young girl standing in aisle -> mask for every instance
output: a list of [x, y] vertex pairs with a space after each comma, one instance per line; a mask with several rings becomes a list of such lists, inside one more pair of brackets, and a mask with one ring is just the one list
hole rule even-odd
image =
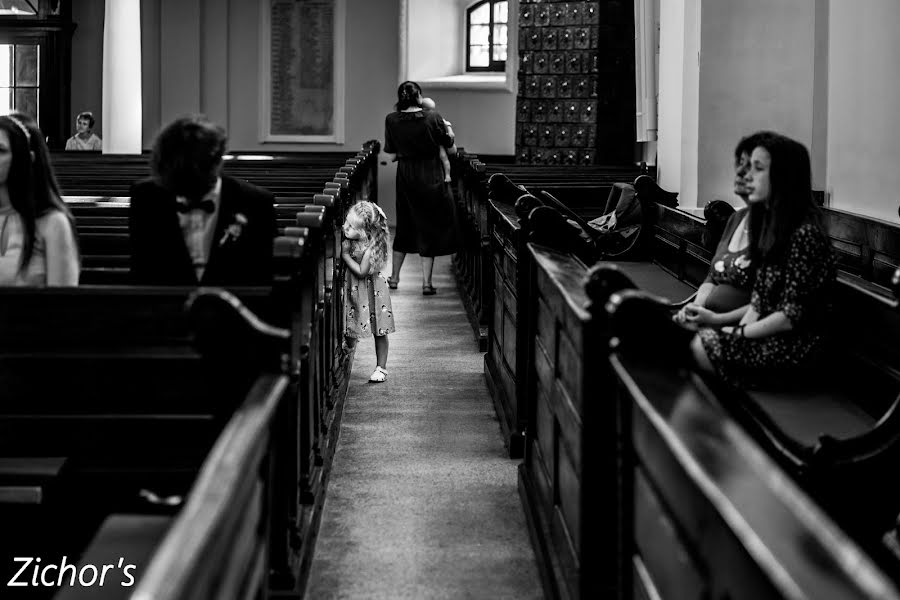
[[345, 337], [355, 340], [370, 333], [374, 336], [377, 366], [368, 381], [375, 383], [384, 382], [387, 376], [386, 365], [389, 345], [387, 335], [395, 330], [387, 277], [382, 272], [387, 262], [389, 233], [386, 216], [379, 206], [367, 201], [361, 201], [349, 208], [343, 228], [345, 240], [342, 244], [342, 257], [348, 268], [345, 286]]

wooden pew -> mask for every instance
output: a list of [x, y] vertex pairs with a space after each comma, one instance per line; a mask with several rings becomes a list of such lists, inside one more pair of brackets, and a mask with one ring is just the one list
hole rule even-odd
[[[611, 394], [603, 392], [614, 387], [610, 366], [594, 365], [589, 369], [594, 396], [587, 400], [577, 397], [560, 401], [537, 389], [530, 377], [540, 382], [541, 373], [567, 374], [582, 362], [576, 360], [561, 361], [557, 345], [544, 343], [535, 315], [557, 311], [545, 308], [554, 306], [532, 280], [529, 287], [521, 288], [521, 282], [529, 280], [517, 269], [513, 271], [520, 288], [516, 296], [533, 299], [524, 311], [519, 307], [520, 319], [516, 330], [517, 340], [528, 340], [525, 344], [512, 344], [533, 363], [517, 369], [515, 405], [498, 412], [502, 421], [512, 415], [520, 420], [514, 423], [526, 434], [526, 460], [520, 468], [520, 489], [532, 520], [532, 534], [539, 555], [545, 556], [545, 571], [555, 573], [551, 587], [556, 593], [577, 595], [591, 587], [590, 575], [571, 569], [571, 564], [582, 565], [581, 557], [595, 553], [591, 564], [596, 564], [597, 552], [603, 552], [607, 558], [615, 555], [615, 547], [579, 546], [565, 541], [577, 538], [570, 530], [580, 530], [584, 539], [595, 540], [580, 518], [582, 507], [593, 507], [583, 503], [587, 493], [580, 488], [580, 479], [575, 480], [560, 469], [578, 463], [571, 457], [578, 438], [576, 423], [592, 434], [581, 441], [582, 446], [595, 443], [598, 438], [616, 437], [615, 419], [604, 421], [582, 421], [585, 415], [571, 407], [611, 402]], [[861, 399], [862, 412], [873, 416], [859, 420], [860, 408], [851, 408], [854, 418], [843, 420], [849, 425], [872, 426], [881, 414], [888, 425], [897, 420], [898, 412], [890, 410], [897, 395], [891, 377], [886, 377], [885, 363], [895, 362], [896, 352], [888, 341], [896, 337], [882, 333], [893, 329], [891, 313], [877, 308], [886, 301], [874, 299], [879, 295], [890, 295], [888, 270], [900, 264], [894, 244], [899, 230], [897, 226], [825, 209], [826, 220], [833, 243], [841, 258], [841, 266], [858, 274], [842, 271], [841, 276], [843, 294], [840, 301], [849, 313], [866, 315], [866, 330], [883, 332], [866, 338], [884, 340], [875, 351], [860, 345], [856, 324], [843, 334], [843, 339], [850, 341], [857, 330], [856, 343], [844, 344], [858, 356], [850, 362], [859, 365], [869, 365], [868, 369], [856, 369], [861, 375], [852, 379], [871, 384], [873, 393]], [[567, 292], [570, 301], [559, 304], [561, 313], [554, 316], [557, 332], [566, 332], [572, 317], [561, 316], [572, 306], [584, 308], [602, 307], [614, 292], [627, 288], [657, 289], [661, 286], [670, 286], [671, 291], [663, 293], [671, 300], [686, 298], [684, 291], [701, 283], [708, 270], [711, 252], [716, 243], [705, 230], [705, 221], [691, 212], [656, 205], [652, 210], [652, 236], [645, 237], [644, 261], [608, 264], [604, 261], [589, 268], [569, 255], [557, 256], [551, 261], [558, 270], [561, 264], [569, 264], [568, 270], [582, 271], [588, 288], [586, 292]], [[760, 396], [736, 417], [753, 429], [765, 447], [779, 453], [779, 459], [791, 473], [805, 471], [796, 467], [812, 453], [818, 431], [805, 431], [806, 451], [786, 442], [786, 434], [772, 425], [771, 413], [783, 412], [784, 406], [770, 397]], [[603, 310], [599, 316], [594, 311], [587, 320], [573, 320], [581, 324], [579, 331], [590, 331], [590, 337], [602, 347], [611, 333]], [[808, 492], [832, 514], [847, 514], [853, 499], [836, 496], [832, 488], [830, 495], [815, 490]], [[865, 550], [874, 554], [884, 554], [884, 544], [871, 542], [870, 519], [840, 517], [840, 524], [856, 536], [858, 531], [868, 528], [870, 541], [865, 543]], [[607, 464], [603, 470], [594, 463], [591, 479], [603, 482], [614, 494], [618, 488], [616, 471]], [[880, 450], [894, 441], [891, 435], [879, 432], [849, 446], [858, 450], [860, 446]], [[822, 390], [829, 386], [820, 386], [806, 394], [804, 407], [815, 401], [819, 413], [834, 416], [838, 411], [822, 406]], [[815, 476], [807, 474], [806, 489], [821, 490], [835, 472], [814, 470]], [[514, 230], [517, 213], [507, 208], [494, 209], [499, 221], [509, 232]], [[540, 489], [563, 490], [566, 480], [570, 485], [568, 492], [562, 493], [552, 502], [541, 496]], [[893, 540], [889, 556], [900, 555], [897, 531], [891, 527], [885, 538]], [[848, 450], [829, 452], [834, 448], [826, 438], [822, 444], [821, 456], [844, 456]], [[890, 508], [890, 504], [869, 512], [879, 516], [882, 527]], [[507, 344], [497, 344], [497, 356], [512, 356]], [[880, 462], [874, 461], [862, 471], [870, 477]], [[504, 241], [521, 237], [522, 231], [497, 237]], [[572, 387], [557, 383], [553, 389], [558, 397], [561, 389], [567, 389], [570, 396]], [[616, 521], [595, 524], [608, 532]], [[582, 306], [571, 298], [584, 298], [584, 293], [588, 296], [587, 306]], [[830, 372], [846, 372], [848, 364], [832, 367]], [[626, 587], [631, 584], [631, 571], [621, 579]], [[516, 244], [504, 243], [500, 248], [505, 251]], [[503, 303], [502, 314], [514, 314]], [[860, 277], [861, 272], [871, 274], [871, 280]], [[657, 339], [652, 346], [663, 346], [663, 342]], [[838, 444], [837, 448], [847, 448], [848, 444]], [[503, 337], [509, 327], [504, 323]], [[568, 586], [569, 592], [558, 591]], [[793, 455], [785, 449], [794, 449]], [[511, 295], [507, 290], [504, 299]]]
[[[74, 214], [82, 248], [82, 282], [90, 284], [124, 284], [129, 282], [127, 270], [128, 265], [127, 218], [128, 196], [66, 196], [67, 201]], [[296, 197], [276, 197], [276, 212], [280, 234], [284, 232], [284, 228], [298, 226], [297, 213], [315, 211], [324, 206], [329, 211], [324, 222], [339, 236], [341, 223], [347, 207], [358, 200], [377, 196], [377, 163], [378, 141], [366, 142], [361, 151], [346, 161], [340, 170], [319, 181], [315, 189], [310, 189], [305, 203], [299, 203]], [[265, 185], [266, 170], [262, 167], [267, 163], [250, 163], [259, 171], [257, 182]], [[343, 267], [335, 264], [330, 253], [326, 260], [332, 272]], [[328, 292], [330, 296], [330, 282], [335, 278], [330, 274]], [[332, 252], [332, 246], [326, 246], [326, 252]]]
[[[531, 369], [532, 354], [527, 343], [533, 336], [533, 324], [530, 313], [535, 292], [527, 243], [533, 241], [567, 252], [577, 248], [566, 239], [574, 235], [574, 230], [554, 211], [546, 209], [532, 215], [529, 208], [542, 202], [522, 186], [501, 175], [491, 177], [491, 194], [489, 220], [494, 280], [485, 296], [492, 299], [493, 309], [488, 329], [489, 345], [485, 360], [485, 374], [512, 458], [521, 458], [525, 433], [529, 426], [526, 403], [532, 394], [525, 386], [526, 373]], [[638, 236], [638, 244], [646, 248], [635, 253], [640, 260], [620, 261], [615, 262], [631, 280], [626, 285], [649, 289], [675, 300], [682, 300], [690, 296], [705, 277], [711, 253], [701, 242], [705, 226], [703, 221], [681, 210], [645, 201], [645, 224]], [[583, 264], [591, 265], [594, 254], [581, 252]], [[615, 202], [617, 185], [612, 187], [607, 205]], [[551, 229], [551, 217], [556, 217], [558, 228]]]
[[[714, 380], [691, 379], [660, 364], [646, 365], [636, 357], [635, 343], [643, 337], [637, 322], [659, 323], [658, 304], [636, 292], [624, 293], [611, 304], [621, 346], [612, 361], [622, 382], [624, 402], [632, 404], [632, 412], [655, 423], [656, 430], [665, 431], [652, 414], [658, 413], [686, 444], [699, 443], [691, 430], [678, 426], [658, 399], [663, 395], [680, 398], [681, 402], [704, 407], [718, 427], [739, 427], [772, 469], [797, 482], [799, 489], [769, 491], [780, 503], [792, 506], [814, 503], [827, 513], [821, 529], [803, 535], [828, 542], [832, 526], [849, 537], [850, 550], [829, 548], [828, 555], [865, 553], [864, 563], [875, 562], [876, 580], [886, 573], [896, 586], [900, 569], [900, 550], [896, 520], [900, 510], [900, 497], [884, 492], [882, 482], [900, 457], [900, 380], [897, 376], [900, 358], [895, 341], [900, 328], [897, 294], [900, 226], [832, 209], [822, 209], [839, 265], [832, 335], [825, 362], [814, 379], [802, 379], [783, 388], [748, 392], [733, 389]], [[671, 507], [673, 489], [666, 488], [653, 461], [672, 460], [664, 454], [650, 454], [638, 459], [632, 470], [638, 479], [627, 491], [634, 494], [633, 506], [648, 505], [649, 489], [655, 490], [659, 504]], [[656, 585], [670, 577], [673, 565], [664, 551], [638, 570], [643, 585]], [[715, 560], [716, 551], [696, 550], [697, 538], [679, 541], [702, 563]], [[708, 463], [706, 454], [698, 450], [695, 459], [717, 479], [722, 468]], [[862, 590], [857, 597], [877, 596], [853, 577], [844, 586]], [[668, 513], [663, 516], [680, 528], [685, 515]], [[636, 565], [648, 546], [645, 540], [636, 551]], [[747, 468], [731, 458], [726, 463], [737, 471]], [[665, 337], [655, 331], [654, 345], [666, 345]], [[756, 522], [752, 528], [763, 528], [761, 535], [776, 535]], [[896, 588], [891, 588], [880, 597], [896, 597]], [[639, 443], [634, 425], [635, 446]], [[635, 528], [633, 536], [643, 535]], [[703, 486], [696, 480], [689, 485]], [[729, 444], [739, 444], [729, 437]]]
[[[194, 316], [195, 343], [207, 354], [232, 354], [235, 332], [228, 321], [244, 320], [247, 326], [280, 340], [267, 367], [257, 376], [243, 402], [231, 416], [205, 461], [191, 490], [171, 529], [169, 520], [158, 516], [114, 515], [106, 519], [82, 559], [79, 567], [92, 564], [116, 564], [115, 559], [125, 555], [133, 565], [132, 580], [146, 587], [147, 561], [160, 561], [157, 557], [167, 553], [166, 546], [184, 522], [201, 529], [190, 542], [178, 540], [181, 569], [189, 572], [194, 586], [205, 576], [219, 586], [210, 591], [195, 591], [180, 597], [237, 597], [239, 591], [245, 594], [265, 593], [268, 586], [266, 566], [278, 531], [271, 537], [273, 522], [277, 523], [273, 502], [279, 478], [289, 474], [277, 470], [277, 456], [294, 448], [283, 429], [274, 426], [277, 415], [283, 418], [290, 401], [288, 376], [282, 372], [284, 361], [279, 356], [288, 353], [289, 330], [272, 328], [258, 321], [225, 292], [200, 290], [190, 297], [187, 310]], [[94, 598], [96, 589], [64, 587], [61, 598]], [[114, 587], [105, 591], [107, 597], [132, 597], [130, 588]], [[229, 359], [222, 367], [231, 369], [249, 362], [246, 355], [240, 360]], [[218, 543], [216, 548], [202, 547], [199, 552], [192, 544]], [[203, 540], [216, 535], [216, 540]]]
[[[107, 515], [117, 512], [157, 513], [162, 506], [149, 498], [186, 495], [196, 472], [241, 400], [258, 394], [260, 372], [275, 373], [279, 389], [287, 389], [288, 376], [280, 374], [289, 350], [289, 330], [264, 326], [230, 294], [193, 291], [185, 288], [56, 288], [39, 289], [3, 288], [1, 370], [5, 401], [0, 418], [0, 454], [13, 462], [19, 457], [66, 456], [66, 469], [59, 474], [54, 497], [40, 498], [34, 506], [3, 506], [4, 518], [21, 517], [15, 528], [5, 528], [3, 554], [19, 552], [18, 542], [24, 538], [46, 558], [79, 555], [85, 540]], [[268, 288], [243, 288], [240, 295], [260, 311], [282, 317], [293, 308], [276, 306], [280, 298]], [[282, 454], [295, 448], [289, 430], [277, 440]], [[278, 405], [289, 403], [289, 397], [278, 391]], [[33, 521], [53, 523], [53, 528], [33, 527]], [[217, 305], [210, 309], [206, 296], [215, 296]], [[40, 316], [40, 328], [29, 315]], [[163, 508], [168, 513], [178, 506]]]
[[892, 336], [900, 324], [896, 300], [875, 299], [870, 289], [840, 275], [837, 314], [854, 314], [854, 333], [841, 332], [827, 364], [810, 380], [803, 379], [778, 389], [744, 392], [678, 368], [647, 345], [669, 347], [658, 304], [650, 294], [630, 290], [614, 296], [608, 305], [616, 346], [610, 360], [618, 379], [622, 412], [623, 480], [623, 547], [628, 560], [622, 580], [647, 593], [689, 589], [699, 593], [726, 593], [730, 597], [899, 598], [900, 555], [884, 541], [895, 533], [900, 497], [885, 492], [883, 481], [892, 472], [900, 452], [900, 426], [896, 419], [900, 388], [893, 345], [861, 343], [860, 336]]
[[[339, 417], [341, 392], [329, 386], [329, 382], [346, 385], [347, 355], [340, 350], [340, 319], [342, 311], [323, 298], [332, 294], [332, 287], [342, 281], [343, 264], [333, 260], [335, 235], [348, 204], [361, 198], [374, 198], [377, 187], [375, 163], [378, 143], [374, 142], [350, 159], [325, 181], [320, 198], [312, 197], [321, 206], [293, 205], [295, 218], [284, 225], [304, 224], [305, 228], [293, 228], [292, 234], [308, 236], [291, 247], [295, 250], [310, 250], [303, 255], [309, 260], [301, 270], [285, 271], [276, 287], [283, 292], [271, 295], [282, 300], [296, 296], [286, 290], [293, 290], [306, 300], [297, 303], [300, 320], [282, 317], [288, 328], [294, 331], [291, 357], [289, 361], [293, 402], [287, 404], [292, 419], [279, 419], [280, 428], [297, 439], [293, 446], [298, 450], [292, 460], [283, 451], [273, 462], [279, 471], [278, 510], [267, 509], [278, 521], [271, 551], [267, 555], [267, 582], [280, 589], [296, 590], [302, 587], [303, 570], [311, 555], [311, 544], [321, 511], [323, 492], [337, 431], [335, 424]], [[42, 469], [40, 457], [18, 457], [12, 469], [0, 468], [0, 492], [7, 491], [21, 498], [23, 492], [42, 499], [54, 499], [57, 489], [53, 482], [85, 474], [84, 463], [101, 457], [90, 449], [100, 445], [85, 444], [87, 455], [73, 461], [66, 457], [48, 457]], [[128, 204], [112, 202], [96, 203], [98, 211], [89, 215], [96, 220], [87, 234], [102, 237], [89, 239], [87, 245], [97, 245], [101, 254], [124, 244], [120, 227], [128, 221], [120, 216]], [[201, 448], [195, 456], [176, 453], [174, 471], [163, 464], [158, 478], [172, 488], [182, 487], [191, 479], [192, 466], [203, 453]], [[95, 496], [112, 503], [127, 497], [118, 507], [129, 507], [133, 499], [129, 491], [109, 496], [97, 490]], [[117, 536], [123, 521], [112, 518], [99, 537]], [[101, 513], [94, 520], [86, 519], [79, 540], [95, 528]], [[122, 472], [132, 471], [127, 451], [122, 457]], [[22, 460], [27, 460], [25, 477], [31, 485], [21, 486]], [[320, 229], [330, 228], [329, 235], [309, 234], [318, 225]], [[200, 447], [206, 444], [196, 436], [186, 436]], [[79, 440], [95, 441], [95, 436], [75, 436]], [[158, 534], [161, 528], [157, 524], [147, 526]], [[119, 441], [140, 442], [123, 435]], [[291, 205], [285, 205], [284, 214], [291, 215]], [[59, 449], [66, 440], [54, 440]], [[99, 470], [111, 468], [103, 462]], [[76, 212], [87, 208], [85, 201]], [[43, 422], [54, 424], [52, 416]], [[172, 473], [182, 478], [177, 481], [171, 477]], [[324, 313], [329, 315], [327, 328]], [[20, 450], [30, 448], [24, 443]], [[111, 223], [103, 219], [118, 219]]]
[[[322, 182], [331, 181], [335, 173], [343, 171], [355, 186], [366, 190], [366, 197], [377, 195], [377, 167], [377, 155], [381, 144], [376, 140], [370, 140], [357, 152], [272, 154], [268, 153], [232, 153], [225, 156], [225, 173], [267, 188], [277, 195], [295, 201], [308, 201], [312, 195], [320, 191]], [[53, 152], [51, 158], [60, 185], [65, 194], [87, 196], [128, 196], [131, 185], [136, 181], [149, 176], [149, 155], [111, 155], [92, 153]]]
[[[283, 552], [278, 568], [273, 568], [272, 586], [281, 589], [295, 589], [302, 584], [302, 578], [311, 554], [307, 541], [313, 537], [321, 514], [322, 498], [337, 437], [337, 424], [346, 388], [350, 356], [341, 348], [343, 312], [335, 302], [342, 302], [343, 262], [334, 260], [340, 244], [340, 224], [349, 203], [375, 195], [365, 186], [378, 187], [374, 175], [359, 175], [374, 170], [377, 142], [328, 181], [321, 193], [313, 196], [316, 206], [292, 204], [278, 205], [275, 210], [286, 219], [293, 212], [294, 220], [286, 223], [285, 233], [303, 235], [311, 262], [303, 270], [304, 276], [291, 282], [309, 301], [310, 311], [304, 321], [310, 324], [305, 334], [299, 337], [299, 354], [292, 372], [302, 397], [311, 399], [295, 409], [301, 422], [298, 456], [293, 465], [299, 475], [299, 485], [288, 485], [296, 496], [295, 500], [284, 500], [282, 507], [289, 532], [287, 537], [294, 552]], [[128, 203], [106, 203], [96, 207], [102, 210], [122, 210]], [[79, 217], [94, 208], [83, 203], [78, 205]], [[89, 229], [88, 235], [109, 234], [105, 230]], [[102, 253], [94, 256], [106, 260]]]
[[272, 491], [267, 487], [273, 476], [271, 458], [276, 449], [275, 438], [280, 401], [287, 386], [286, 377], [270, 377], [260, 380], [248, 399], [229, 422], [203, 466], [186, 504], [172, 525], [135, 588], [133, 598], [182, 599], [266, 597], [268, 591], [268, 539], [269, 535], [267, 497]]
[[[662, 597], [694, 591], [699, 598], [725, 585], [748, 587], [748, 596], [730, 590], [731, 597], [774, 597], [776, 592], [759, 581], [727, 570], [730, 559], [716, 563], [725, 550], [689, 545], [672, 532], [689, 526], [659, 508], [681, 503], [690, 506], [699, 502], [682, 499], [683, 485], [672, 483], [662, 498], [650, 496], [664, 484], [643, 474], [632, 480], [633, 471], [623, 470], [639, 441], [627, 427], [628, 403], [638, 392], [660, 404], [665, 419], [673, 402], [687, 394], [653, 371], [659, 361], [646, 361], [648, 355], [670, 359], [676, 346], [659, 334], [670, 315], [666, 307], [662, 316], [632, 315], [629, 323], [644, 323], [643, 345], [625, 355], [630, 362], [618, 378], [628, 395], [616, 398], [617, 381], [603, 359], [611, 331], [602, 310], [606, 298], [623, 284], [622, 273], [614, 268], [594, 273], [572, 256], [536, 246], [528, 246], [534, 257], [535, 276], [532, 347], [535, 363], [527, 389], [535, 391], [526, 406], [531, 410], [525, 459], [520, 468], [520, 489], [534, 543], [551, 595], [562, 597], [606, 597], [619, 593], [628, 598], [632, 586], [654, 586]], [[848, 579], [836, 589], [866, 589], [869, 571], [891, 590], [884, 573], [898, 572], [895, 567], [885, 568], [885, 552], [878, 535], [873, 537], [869, 519], [859, 519], [859, 494], [835, 496], [834, 476], [849, 473], [845, 464], [842, 469], [806, 471], [804, 487], [808, 495], [791, 519], [800, 519], [818, 504], [828, 511], [827, 523], [808, 534], [823, 543], [833, 540], [836, 530], [842, 543], [828, 555], [859, 557], [850, 561], [864, 565], [861, 573], [840, 574]], [[870, 377], [853, 380], [872, 382], [872, 389], [881, 390], [880, 399], [870, 396], [873, 414], [885, 414], [900, 390], [900, 383], [889, 388]], [[786, 493], [777, 483], [767, 506], [797, 508], [794, 490]], [[767, 435], [757, 435], [756, 452], [784, 445], [785, 434], [769, 431]], [[889, 530], [900, 506], [891, 514], [884, 503], [869, 503], [866, 513], [880, 514], [882, 529]], [[813, 395], [817, 408], [806, 413], [828, 421], [836, 411]], [[872, 467], [895, 463], [895, 454], [862, 470], [872, 487]], [[862, 478], [840, 479], [845, 489], [864, 490]], [[898, 439], [883, 435], [867, 443], [869, 448], [879, 448]], [[747, 411], [732, 412], [728, 419], [747, 428]], [[786, 479], [798, 472], [784, 472], [783, 460], [767, 459]], [[668, 463], [654, 466], [654, 476], [668, 475], [673, 469]], [[762, 398], [759, 406], [771, 410], [785, 407]], [[713, 563], [693, 563], [687, 559], [701, 554]], [[735, 399], [719, 399], [718, 405], [736, 406]], [[805, 559], [805, 566], [791, 563], [790, 568], [809, 569], [812, 561]], [[685, 377], [675, 365], [670, 372], [673, 378]], [[655, 597], [652, 591], [636, 593], [635, 597]], [[624, 522], [626, 528], [621, 539], [615, 535]], [[823, 462], [833, 456], [824, 445]], [[719, 451], [706, 450], [698, 460]], [[780, 569], [779, 564], [753, 568]], [[884, 328], [884, 318], [872, 320]], [[746, 444], [736, 454], [747, 455]], [[854, 535], [850, 540], [837, 527]], [[790, 519], [778, 523], [783, 530]], [[714, 586], [708, 579], [722, 578]], [[865, 529], [869, 539], [858, 536]], [[856, 417], [845, 424], [860, 423]], [[731, 571], [746, 571], [742, 565]], [[829, 597], [813, 593], [807, 597]]]
[[519, 467], [519, 490], [548, 597], [573, 598], [613, 598], [617, 592], [618, 528], [616, 415], [610, 392], [603, 392], [611, 380], [595, 367], [605, 352], [603, 334], [589, 309], [590, 301], [583, 286], [589, 270], [578, 258], [529, 243], [528, 249], [532, 256], [529, 336], [526, 342], [533, 356], [533, 367], [527, 375], [528, 402], [520, 404], [520, 410], [526, 410], [527, 434], [524, 447], [524, 460]]
[[[507, 161], [486, 164], [462, 148], [455, 161], [455, 193], [457, 200], [460, 224], [463, 230], [463, 249], [454, 256], [454, 264], [467, 310], [482, 351], [487, 351], [487, 327], [493, 304], [490, 294], [494, 281], [490, 241], [491, 233], [488, 221], [490, 212], [488, 182], [494, 173], [503, 173], [518, 184], [537, 190], [545, 190], [581, 209], [604, 204], [612, 183], [619, 181], [631, 181], [643, 172], [640, 167], [632, 166], [543, 166], [511, 164]], [[591, 194], [584, 193], [588, 189], [594, 190]]]

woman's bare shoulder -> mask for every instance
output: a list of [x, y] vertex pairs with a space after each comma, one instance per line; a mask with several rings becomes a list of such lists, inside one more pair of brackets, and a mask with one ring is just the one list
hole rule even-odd
[[57, 209], [51, 209], [46, 212], [36, 220], [36, 226], [39, 232], [45, 236], [51, 236], [55, 234], [72, 232], [72, 225], [68, 215], [61, 210]]

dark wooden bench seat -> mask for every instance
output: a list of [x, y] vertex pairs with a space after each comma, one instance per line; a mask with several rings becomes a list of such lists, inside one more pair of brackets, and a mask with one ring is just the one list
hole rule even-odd
[[791, 480], [696, 377], [672, 370], [661, 373], [656, 365], [648, 368], [646, 363], [626, 355], [613, 354], [612, 364], [620, 378], [627, 444], [624, 479], [625, 505], [631, 507], [623, 528], [629, 541], [624, 545], [625, 589], [634, 589], [634, 598], [681, 595], [688, 597], [771, 598], [900, 598], [894, 581], [820, 509], [816, 502]]
[[54, 488], [58, 483], [67, 461], [66, 457], [41, 456], [32, 457], [0, 457], [0, 505], [17, 504], [41, 504], [47, 501], [48, 494], [52, 495]]

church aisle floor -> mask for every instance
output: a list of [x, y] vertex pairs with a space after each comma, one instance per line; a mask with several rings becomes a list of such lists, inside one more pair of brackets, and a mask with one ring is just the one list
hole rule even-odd
[[397, 333], [391, 334], [386, 383], [366, 384], [375, 364], [373, 339], [361, 339], [356, 351], [342, 424], [306, 594], [307, 599], [344, 598], [543, 598], [541, 586], [516, 486], [516, 461], [506, 458], [498, 424], [484, 380], [482, 360], [456, 288], [448, 257], [437, 258], [434, 273], [435, 296], [422, 297], [420, 257], [411, 254], [405, 261], [398, 290], [391, 290]]

